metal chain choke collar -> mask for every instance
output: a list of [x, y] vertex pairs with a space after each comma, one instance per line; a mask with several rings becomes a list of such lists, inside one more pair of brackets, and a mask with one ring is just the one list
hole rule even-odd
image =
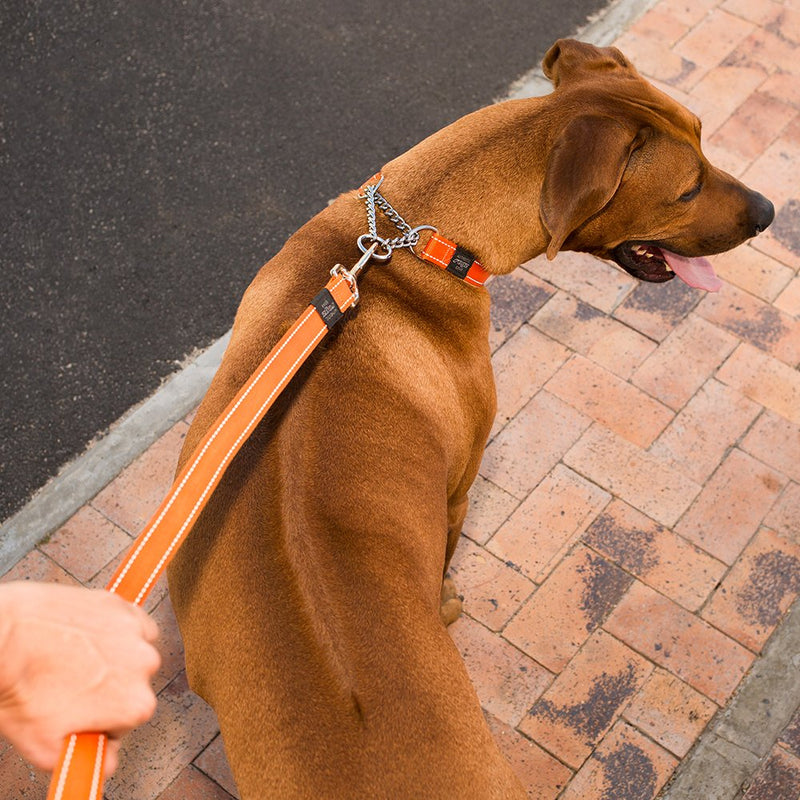
[[[345, 279], [350, 286], [354, 296], [353, 305], [356, 305], [360, 297], [356, 280], [359, 273], [371, 259], [382, 263], [389, 260], [394, 250], [407, 247], [416, 256], [414, 248], [419, 240], [421, 231], [426, 230], [439, 231], [431, 225], [410, 226], [379, 191], [384, 178], [381, 174], [375, 184], [365, 184], [359, 197], [365, 200], [368, 226], [369, 232], [358, 237], [357, 244], [363, 254], [356, 264], [348, 270], [338, 263], [331, 271], [331, 275], [337, 275]], [[378, 236], [376, 208], [380, 210], [389, 221], [401, 232], [400, 236], [389, 238]]]
[[[384, 179], [382, 175], [375, 184], [366, 184], [360, 197], [365, 200], [367, 220], [369, 232], [359, 237], [357, 241], [358, 246], [362, 253], [366, 253], [373, 245], [378, 244], [371, 257], [379, 261], [387, 261], [395, 249], [408, 248], [413, 252], [423, 230], [438, 231], [434, 226], [424, 225], [413, 227], [407, 223], [386, 198], [380, 193], [379, 189]], [[387, 219], [400, 231], [402, 235], [392, 238], [380, 237], [377, 232], [376, 208], [380, 210]]]

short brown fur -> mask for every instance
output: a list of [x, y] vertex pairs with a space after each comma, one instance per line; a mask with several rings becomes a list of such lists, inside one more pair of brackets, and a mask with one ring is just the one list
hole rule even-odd
[[[170, 571], [170, 591], [184, 636], [190, 685], [216, 709], [236, 783], [244, 800], [271, 798], [525, 798], [525, 792], [492, 740], [464, 666], [439, 616], [442, 579], [456, 544], [496, 407], [488, 343], [489, 295], [401, 251], [386, 266], [371, 266], [361, 281], [362, 302], [301, 372], [235, 460]], [[700, 151], [698, 122], [688, 111], [644, 81], [619, 52], [562, 39], [547, 54], [543, 66], [557, 89], [545, 98], [505, 102], [464, 117], [385, 166], [383, 191], [410, 223], [428, 223], [475, 254], [490, 273], [503, 274], [536, 255], [574, 248], [607, 257], [625, 241], [657, 241], [686, 256], [729, 250], [768, 225], [772, 214], [767, 200], [709, 164]], [[334, 263], [353, 264], [355, 239], [366, 231], [363, 201], [353, 191], [343, 195], [299, 230], [257, 276], [241, 301], [228, 351], [187, 437], [183, 460], [254, 368], [324, 282]], [[703, 186], [692, 200], [681, 199], [700, 177]]]

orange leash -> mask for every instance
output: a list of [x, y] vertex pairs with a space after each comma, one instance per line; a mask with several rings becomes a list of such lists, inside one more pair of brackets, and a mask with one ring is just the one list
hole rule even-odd
[[[135, 542], [106, 588], [136, 605], [141, 604], [188, 534], [231, 461], [275, 400], [316, 346], [358, 298], [354, 275], [371, 256], [371, 251], [349, 272], [337, 266], [332, 278], [283, 337], [237, 394], [197, 447], [153, 517]], [[106, 736], [101, 733], [77, 733], [66, 738], [59, 763], [53, 774], [47, 798], [51, 800], [101, 800], [102, 796]]]
[[[407, 235], [391, 241], [377, 237], [372, 208], [372, 226], [375, 232], [359, 238], [363, 256], [349, 271], [338, 265], [331, 271], [332, 278], [273, 349], [207, 433], [175, 480], [169, 492], [105, 588], [138, 606], [142, 603], [190, 531], [233, 458], [282, 391], [319, 342], [342, 319], [344, 312], [359, 301], [356, 275], [370, 260], [387, 261], [395, 248], [409, 247], [412, 251], [422, 229], [432, 229], [434, 233], [419, 257], [474, 286], [482, 286], [489, 274], [470, 252], [439, 235], [435, 228], [425, 225], [413, 229], [400, 218]], [[101, 733], [74, 733], [65, 739], [60, 760], [51, 779], [47, 800], [102, 800], [106, 735]], [[379, 179], [373, 192], [385, 206], [392, 207], [376, 191], [383, 179], [380, 173], [371, 180]]]

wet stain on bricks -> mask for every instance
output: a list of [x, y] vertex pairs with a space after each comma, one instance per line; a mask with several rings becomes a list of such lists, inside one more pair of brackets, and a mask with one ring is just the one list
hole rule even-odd
[[[770, 346], [781, 339], [789, 331], [781, 318], [779, 311], [770, 306], [763, 306], [755, 313], [748, 316], [743, 313], [734, 315], [727, 323], [726, 327], [737, 335], [763, 350], [768, 350]], [[735, 311], [744, 311], [736, 307]]]
[[760, 554], [756, 557], [745, 587], [739, 594], [736, 603], [737, 610], [747, 621], [765, 626], [775, 626], [782, 618], [781, 601], [788, 595], [800, 592], [800, 559], [777, 550]]
[[586, 565], [576, 568], [583, 581], [583, 588], [580, 608], [584, 613], [587, 620], [586, 631], [592, 633], [603, 621], [620, 600], [633, 581], [632, 577], [616, 566], [598, 555], [589, 552]]
[[491, 310], [491, 319], [494, 329], [500, 331], [511, 331], [517, 326], [525, 322], [542, 307], [553, 294], [555, 290], [550, 291], [515, 276], [504, 276], [493, 279], [487, 286], [492, 299]]
[[615, 675], [602, 674], [592, 686], [587, 699], [576, 704], [560, 707], [545, 698], [540, 699], [530, 711], [530, 715], [566, 725], [585, 738], [589, 743], [593, 743], [612, 722], [618, 710], [635, 692], [638, 684], [635, 666], [629, 663], [624, 671]]
[[655, 284], [643, 282], [639, 284], [626, 300], [623, 305], [633, 309], [653, 313], [665, 319], [665, 321], [673, 325], [686, 317], [689, 313], [699, 302], [701, 293], [697, 292], [680, 280], [674, 279], [666, 283]]
[[657, 771], [644, 751], [631, 742], [624, 742], [618, 748], [608, 755], [596, 755], [597, 759], [603, 766], [604, 790], [600, 800], [652, 800], [655, 794], [658, 778]]
[[796, 37], [789, 32], [784, 31], [788, 21], [786, 11], [781, 11], [773, 20], [764, 26], [764, 30], [768, 31], [776, 36], [784, 42], [788, 43], [792, 47], [796, 47]]
[[791, 199], [779, 210], [772, 226], [772, 235], [784, 246], [795, 254], [800, 255], [800, 201]]
[[681, 67], [679, 71], [666, 78], [666, 82], [673, 86], [677, 86], [694, 72], [697, 67], [695, 63], [685, 57], [681, 57]]
[[584, 536], [584, 541], [590, 546], [601, 551], [623, 567], [638, 575], [643, 575], [658, 566], [659, 560], [653, 549], [656, 531], [638, 529], [632, 530], [620, 525], [611, 514], [602, 513], [591, 525]]
[[578, 300], [575, 307], [574, 316], [578, 320], [587, 322], [605, 316], [605, 314], [597, 309], [588, 304]]

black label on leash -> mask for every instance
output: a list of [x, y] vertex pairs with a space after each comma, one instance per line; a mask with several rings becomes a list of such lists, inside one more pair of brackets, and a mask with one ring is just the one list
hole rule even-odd
[[463, 280], [472, 266], [475, 260], [474, 256], [466, 250], [460, 247], [457, 247], [446, 269], [449, 272], [455, 275], [459, 278]]
[[314, 298], [311, 302], [324, 321], [329, 331], [341, 320], [344, 315], [328, 289], [322, 289]]

